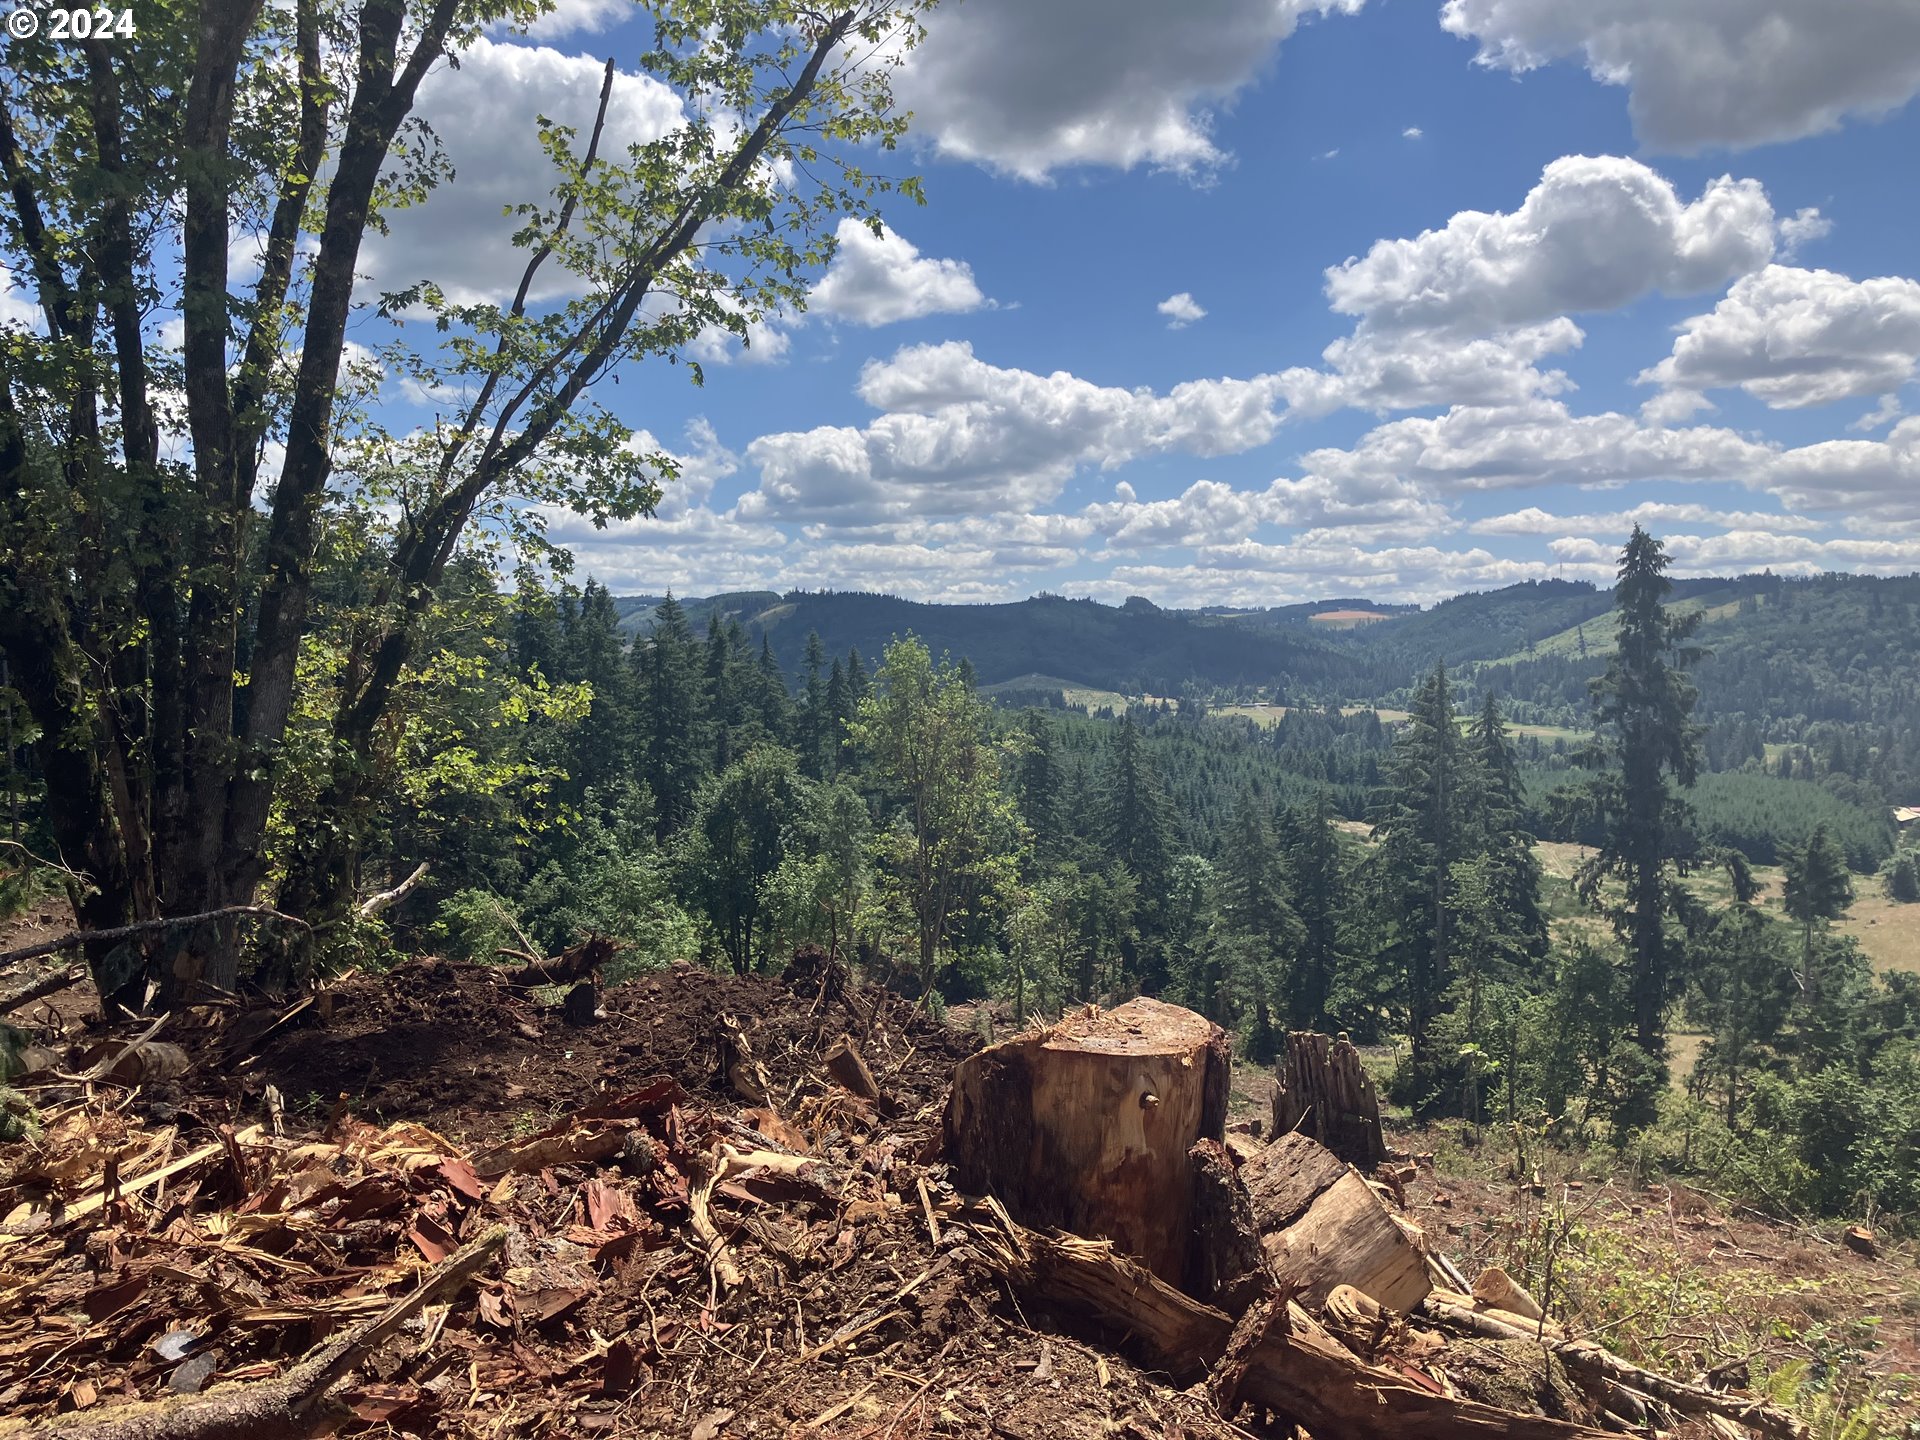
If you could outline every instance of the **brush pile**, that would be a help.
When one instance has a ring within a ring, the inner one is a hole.
[[[1470,1287],[1390,1205],[1390,1191],[1299,1134],[1264,1145],[1220,1129],[1204,1102],[1182,1211],[1198,1241],[1151,1269],[1100,1238],[1021,1221],[1017,1205],[963,1188],[947,1080],[1111,1031],[1125,1007],[984,1051],[890,996],[802,966],[780,982],[673,972],[605,991],[591,1025],[484,971],[435,965],[350,983],[280,1024],[257,1025],[224,1077],[64,1070],[37,1090],[43,1130],[0,1151],[0,1433],[103,1440],[242,1440],[286,1434],[870,1439],[941,1434],[1025,1437],[1444,1436],[1579,1437],[1620,1430],[1794,1436],[1792,1418],[1741,1396],[1639,1371],[1542,1319],[1504,1276]],[[392,1029],[435,1020],[434,1009],[470,1011],[465,1030],[406,1066]],[[330,1062],[318,1104],[292,1104],[290,1053]],[[162,1032],[143,1041],[212,1055],[210,1037]],[[376,1051],[383,1070],[343,1096],[339,1078]],[[493,1035],[492,1075],[469,1073]]]

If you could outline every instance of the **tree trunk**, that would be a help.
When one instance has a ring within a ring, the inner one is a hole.
[[[1110,1239],[1164,1279],[1179,1285],[1187,1274],[1190,1236],[1194,1185],[1189,1149],[1201,1138],[1220,1140],[1224,1133],[1230,1059],[1229,1039],[1220,1028],[1192,1012],[1142,997],[1107,1013],[1090,1006],[1055,1025],[977,1052],[957,1068],[943,1121],[943,1147],[960,1190],[995,1195],[1021,1223]]]
[[[1335,1039],[1313,1031],[1293,1031],[1287,1035],[1285,1057],[1278,1070],[1278,1085],[1272,1100],[1272,1133],[1277,1137],[1295,1131],[1314,1138],[1343,1159],[1369,1172],[1385,1158],[1376,1090],[1355,1049],[1344,1033]]]

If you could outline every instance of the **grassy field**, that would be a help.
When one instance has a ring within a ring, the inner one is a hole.
[[[1834,928],[1856,940],[1877,971],[1920,972],[1920,904],[1900,904],[1889,899],[1878,876],[1854,875],[1856,900]],[[1578,903],[1569,893],[1568,883],[1584,858],[1591,853],[1586,847],[1570,843],[1540,842],[1535,846],[1546,884],[1549,913],[1559,920],[1579,913]],[[1724,871],[1709,867],[1695,872],[1689,879],[1689,887],[1704,901],[1722,905],[1731,897]],[[1784,875],[1778,866],[1756,866],[1753,872],[1762,885],[1760,905],[1774,917],[1782,915]]]
[[[1268,704],[1242,704],[1211,707],[1210,713],[1216,715],[1244,716],[1267,728],[1276,724],[1294,707]],[[1409,716],[1407,711],[1381,708],[1375,711],[1383,724],[1393,724],[1405,721]],[[1377,707],[1350,705],[1341,707],[1342,714],[1352,716]]]
[[[1119,692],[1083,686],[1055,677],[1038,674],[1027,674],[980,687],[980,694],[990,697],[1009,691],[1053,690],[1061,692],[1067,706],[1083,709],[1091,713],[1103,707],[1110,707],[1117,712],[1124,711],[1129,703],[1129,697]]]
[[[1581,632],[1585,633],[1585,653],[1590,656],[1606,656],[1614,649],[1616,617],[1608,612],[1536,642],[1530,649],[1524,648],[1479,664],[1498,665],[1524,659],[1555,655],[1578,655],[1581,650]],[[1669,608],[1678,614],[1701,612],[1703,626],[1731,617],[1738,612],[1739,600],[1715,603],[1712,596],[1700,596],[1677,602]]]

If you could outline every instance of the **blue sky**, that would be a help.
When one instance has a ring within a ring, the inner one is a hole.
[[[582,570],[622,593],[834,586],[945,600],[1013,599],[1042,589],[1115,601],[1138,592],[1166,605],[1275,604],[1343,594],[1416,601],[1553,574],[1601,580],[1634,518],[1667,537],[1681,573],[1920,569],[1920,418],[1906,418],[1919,342],[1920,4],[1890,0],[948,0],[898,85],[918,116],[911,156],[931,203],[890,208],[886,241],[851,232],[805,315],[768,326],[751,352],[709,344],[704,389],[659,366],[600,399],[684,461],[684,479],[657,517],[599,532],[557,516]],[[633,58],[646,38],[616,0],[565,0],[532,39],[490,42],[422,94],[459,177],[370,254],[380,279],[434,274],[491,294],[518,272],[498,206],[544,192],[530,116],[586,119],[601,57]],[[625,82],[616,126],[657,127],[672,97]],[[388,385],[389,424],[417,423],[431,413]]]

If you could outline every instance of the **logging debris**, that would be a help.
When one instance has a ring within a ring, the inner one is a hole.
[[[129,1091],[110,1082],[46,1112],[43,1136],[0,1148],[0,1438],[251,1440],[284,1435],[855,1439],[935,1435],[1216,1440],[1374,1435],[1580,1440],[1605,1428],[1698,1415],[1788,1440],[1792,1422],[1742,1396],[1593,1359],[1600,1347],[1533,1322],[1526,1339],[1491,1332],[1525,1320],[1482,1308],[1419,1232],[1353,1170],[1300,1134],[1228,1148],[1215,1136],[1187,1146],[1195,1214],[1227,1216],[1237,1241],[1193,1296],[1099,1241],[1020,1225],[999,1200],[964,1194],[934,1149],[948,1079],[974,1042],[926,1023],[896,996],[861,988],[822,1007],[818,973],[792,985],[680,971],[605,991],[606,1021],[529,1040],[515,1027],[538,1014],[483,973],[436,963],[358,979],[273,1032],[234,1084],[170,1075]],[[858,1031],[852,1050],[885,1079],[897,1118],[837,1079],[827,1057]],[[740,1098],[725,1046],[746,1039],[761,1101]],[[421,1045],[441,1000],[441,1029],[473,1019],[407,1068],[398,1045]],[[507,1049],[486,1076],[463,1078],[496,1039]],[[302,1081],[297,1060],[343,1062],[347,1068]],[[1488,1380],[1502,1362],[1526,1384]]]

